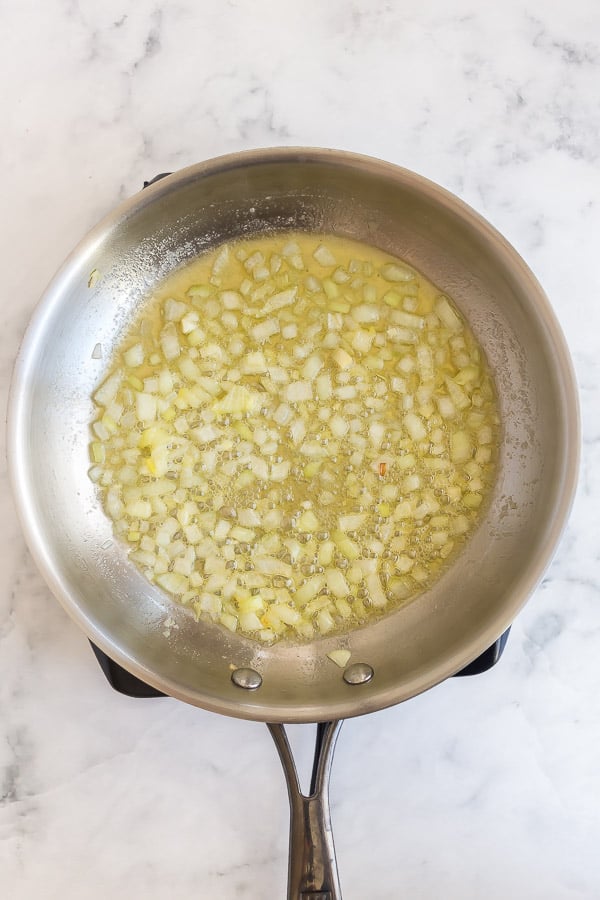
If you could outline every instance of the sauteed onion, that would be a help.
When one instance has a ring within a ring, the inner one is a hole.
[[[98,484],[105,510],[117,535],[131,546],[130,558],[161,588],[199,615],[267,643],[286,636],[306,639],[355,626],[417,595],[436,575],[472,529],[493,480],[499,422],[492,378],[482,351],[454,304],[411,267],[373,248],[332,237],[298,234],[227,244],[173,275],[147,304],[94,397],[99,414],[93,425],[90,477]]]

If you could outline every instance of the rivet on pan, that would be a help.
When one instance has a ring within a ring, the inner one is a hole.
[[[351,685],[364,684],[369,682],[374,677],[374,671],[372,667],[365,663],[356,663],[349,666],[344,672],[343,677],[346,682]]]
[[[262,676],[256,671],[250,668],[241,667],[234,670],[231,676],[232,682],[239,687],[248,690],[255,690],[261,687],[262,681]]]

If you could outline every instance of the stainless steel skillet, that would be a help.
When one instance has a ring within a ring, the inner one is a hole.
[[[473,660],[506,629],[538,583],[554,551],[568,515],[576,481],[579,441],[577,394],[567,348],[546,297],[524,262],[492,227],[453,196],[412,173],[377,160],[336,151],[289,148],[238,153],[190,167],[157,183],[117,208],[80,243],[49,286],[27,331],[15,368],[9,416],[9,460],[16,501],[29,546],[52,591],[92,641],[126,669],[164,693],[213,711],[272,723],[330,721],[365,713],[405,700],[443,680]],[[142,577],[113,537],[87,473],[91,394],[106,362],[92,358],[93,347],[101,343],[106,361],[147,293],[172,269],[224,240],[274,229],[334,232],[373,244],[406,259],[455,299],[482,344],[495,374],[503,423],[500,467],[492,501],[476,533],[437,584],[408,606],[343,638],[323,638],[308,644],[265,647],[205,623],[199,625]],[[318,881],[318,858],[292,871],[289,896],[340,896],[332,867]],[[373,677],[351,685],[325,655],[340,643],[352,651],[351,662],[371,666]],[[249,670],[245,686],[262,682],[254,691],[237,686],[232,679],[232,667]],[[320,810],[304,803],[295,820],[319,819]],[[325,787],[331,757],[323,756],[318,782]],[[323,748],[334,747],[336,728],[323,730]],[[280,753],[287,758],[283,732],[274,728]],[[175,620],[169,640],[163,636],[165,617]],[[319,839],[305,845],[308,855]],[[325,858],[333,844],[321,846]]]

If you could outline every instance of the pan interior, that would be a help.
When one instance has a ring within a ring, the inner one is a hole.
[[[53,591],[91,639],[122,665],[159,689],[197,705],[238,716],[275,721],[313,721],[364,713],[405,699],[442,680],[477,656],[505,629],[537,583],[555,547],[568,512],[576,475],[578,431],[576,394],[565,344],[544,295],[524,263],[497,233],[459,201],[411,173],[376,161],[330,151],[278,150],[235,155],[187,169],[155,185],[115,211],[82,242],[49,287],[26,336],[15,372],[11,405],[11,467],[17,502],[30,546]],[[222,241],[272,231],[303,230],[337,234],[370,244],[406,260],[455,300],[484,349],[496,380],[504,433],[493,499],[469,543],[435,585],[411,604],[360,630],[303,644],[260,645],[210,624],[198,623],[145,580],[112,537],[111,527],[87,474],[91,393],[144,297],[168,272]],[[368,662],[376,672],[370,684],[349,687],[326,654],[340,645],[352,650],[351,662]],[[243,691],[231,682],[231,669],[242,665],[258,670],[264,679],[259,691]],[[100,343],[102,359],[91,356]]]

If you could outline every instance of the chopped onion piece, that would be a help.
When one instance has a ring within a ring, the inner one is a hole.
[[[272,464],[270,476],[271,480],[276,482],[283,481],[288,477],[290,470],[292,464],[288,461],[284,461]]]
[[[167,361],[171,361],[179,356],[181,350],[175,326],[171,321],[162,329],[160,342],[163,355]]]
[[[380,607],[387,605],[388,601],[384,591],[383,590],[379,577],[376,573],[372,573],[366,576],[365,582],[369,597],[370,600],[373,606]]]
[[[263,343],[275,334],[279,333],[280,329],[279,322],[275,319],[271,318],[261,322],[253,327],[250,333],[254,340],[259,343]]]
[[[298,444],[302,441],[306,434],[306,425],[302,419],[296,419],[292,424],[290,428],[290,437],[294,444]]]
[[[380,422],[372,422],[369,428],[369,438],[373,446],[378,447],[381,445],[386,430],[385,426]]]
[[[268,371],[267,363],[263,352],[259,351],[250,352],[245,355],[241,363],[241,370],[243,374],[262,374]]]
[[[292,410],[290,406],[285,403],[281,403],[277,408],[273,416],[274,421],[279,425],[282,426],[288,423],[292,415]]]
[[[122,372],[118,370],[106,379],[98,390],[94,393],[94,400],[98,405],[107,406],[113,401],[122,382]]]
[[[249,390],[242,385],[235,385],[229,389],[226,396],[216,401],[213,405],[214,411],[221,415],[229,413],[248,413],[259,409],[261,404],[260,398],[256,393]]]
[[[312,254],[315,259],[321,266],[326,267],[334,266],[336,263],[336,258],[324,244],[320,244]]]
[[[142,343],[137,343],[124,352],[123,357],[126,367],[133,368],[142,365],[144,361],[144,349]]]
[[[310,400],[312,399],[312,387],[309,381],[296,381],[288,385],[285,390],[285,396],[288,402],[298,402]]]
[[[327,653],[328,658],[332,660],[335,664],[341,668],[345,668],[351,656],[351,651],[346,649],[337,649]]]
[[[245,526],[252,527],[261,525],[261,519],[256,510],[248,508],[249,509],[239,509],[237,517],[240,525]]]
[[[359,304],[352,309],[352,316],[358,323],[374,323],[378,321],[380,317],[380,312],[378,307],[373,304]]]
[[[329,568],[325,573],[325,578],[327,582],[327,586],[331,592],[335,597],[347,597],[350,592],[350,588],[342,572],[338,569]]]
[[[369,332],[358,328],[354,333],[351,344],[354,349],[361,353],[366,354],[371,350],[375,336],[375,332]]]
[[[446,328],[450,329],[452,331],[458,331],[462,330],[462,323],[459,317],[452,307],[447,297],[441,295],[437,300],[435,304],[435,310],[437,315]]]
[[[320,400],[324,401],[330,399],[332,395],[332,387],[330,375],[327,373],[317,377],[316,382],[316,393]]]
[[[297,526],[298,530],[304,532],[315,532],[319,527],[319,521],[311,510],[306,510],[299,518]]]
[[[213,277],[218,276],[224,271],[229,261],[230,255],[229,247],[225,244],[217,255],[212,267],[212,273]]]
[[[414,274],[409,270],[397,264],[390,263],[383,266],[380,271],[382,276],[386,281],[393,282],[404,282],[414,280]]]
[[[368,517],[366,513],[360,513],[356,514],[350,514],[339,517],[339,529],[344,532],[355,531],[360,529],[365,523]]]
[[[156,577],[156,583],[166,591],[172,594],[183,594],[188,588],[189,581],[186,577],[177,573],[167,573]]]
[[[420,417],[414,413],[409,412],[404,415],[404,425],[411,438],[416,441],[424,439],[427,435],[427,431]]]
[[[282,337],[288,340],[293,340],[297,335],[297,325],[293,322],[282,327]]]
[[[165,321],[170,322],[179,322],[188,310],[187,304],[176,300],[172,298],[168,298],[164,303],[163,312]]]
[[[319,630],[322,634],[327,634],[335,627],[335,623],[330,613],[327,610],[323,609],[317,613],[317,623]]]
[[[424,328],[425,320],[423,317],[401,310],[397,310],[392,315],[393,322],[399,325],[407,327],[407,328],[420,330]]]
[[[297,286],[277,293],[271,296],[265,303],[262,310],[264,314],[269,314],[285,307],[291,305],[295,302],[297,295]]]
[[[463,462],[472,458],[473,448],[470,436],[467,432],[460,430],[453,433],[450,438],[450,454],[453,462]]]
[[[323,367],[324,364],[322,359],[317,355],[313,355],[307,359],[301,371],[303,378],[310,380],[313,380]]]
[[[262,628],[262,624],[255,612],[246,612],[244,613],[240,613],[239,618],[239,624],[241,629],[246,632],[258,631]]]
[[[346,351],[341,348],[337,348],[332,354],[333,359],[340,369],[344,370],[348,368],[352,365],[353,361],[352,357]]]
[[[155,396],[141,392],[136,395],[136,410],[139,421],[146,423],[156,420],[157,408],[157,402]]]

